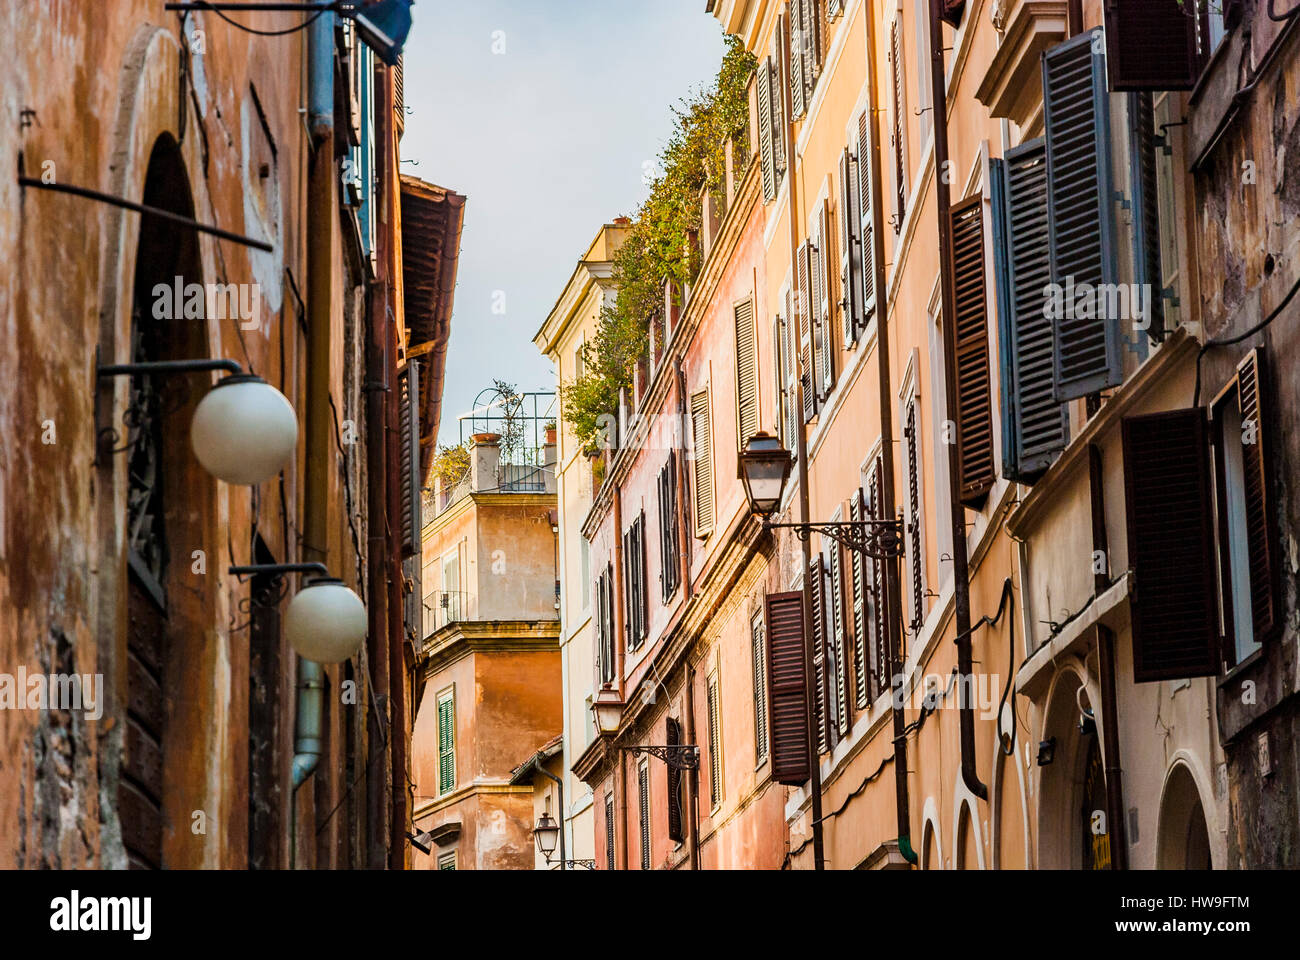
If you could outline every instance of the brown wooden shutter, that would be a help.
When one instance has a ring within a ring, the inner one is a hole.
[[[874,198],[871,173],[872,155],[872,130],[870,126],[871,119],[868,110],[859,115],[857,141],[857,201],[858,205],[861,284],[860,307],[860,322],[863,329],[873,316],[876,305],[875,282]]]
[[[853,642],[853,664],[855,704],[860,711],[868,707],[870,698],[869,679],[870,675],[868,645],[868,605],[866,575],[867,558],[858,550],[850,550],[850,566]],[[855,523],[866,519],[866,507],[861,489],[855,491],[850,501],[850,521]]]
[[[638,769],[639,828],[640,840],[640,866],[642,870],[651,870],[651,831],[648,764],[644,763]]]
[[[765,666],[764,622],[761,617],[756,616],[751,619],[751,652],[753,676],[753,690],[755,713],[755,745],[756,761],[761,762],[767,758],[769,752],[768,739],[768,696]]]
[[[420,464],[420,406],[419,363],[411,360],[400,378],[400,406],[402,417],[400,441],[401,493],[401,506],[400,510],[402,553],[403,558],[419,555],[422,548],[422,487]]]
[[[924,592],[922,551],[924,547],[920,522],[921,516],[919,462],[920,439],[917,412],[917,402],[915,398],[908,404],[904,435],[908,462],[907,492],[909,508],[907,540],[907,552],[910,565],[913,615],[911,628],[914,632],[919,630],[924,621]]]
[[[1242,443],[1242,457],[1253,630],[1257,642],[1266,642],[1281,625],[1280,600],[1280,575],[1269,485],[1271,457],[1271,438],[1265,422],[1267,412],[1262,349],[1256,348],[1247,355],[1238,367],[1237,382],[1239,410],[1243,428],[1253,422],[1255,443]]]
[[[825,590],[823,582],[824,568],[822,556],[818,554],[812,560],[809,572],[812,606],[813,663],[815,687],[815,716],[819,753],[824,752],[829,748],[830,728],[827,703],[828,695],[828,686],[826,664],[826,651],[827,647]]]
[[[768,594],[765,599],[766,663],[770,702],[769,721],[771,760],[771,779],[779,784],[800,785],[809,779],[809,736],[807,710],[807,677],[805,667],[805,641],[802,592]]]
[[[874,557],[870,562],[871,578],[869,597],[871,608],[871,627],[874,641],[871,647],[873,682],[870,696],[877,697],[891,686],[891,670],[887,613],[888,577],[892,568],[888,562]],[[886,519],[883,515],[882,484],[881,472],[883,468],[883,460],[877,457],[868,476],[867,515],[876,520]]]
[[[1130,93],[1128,105],[1130,140],[1130,173],[1132,193],[1131,208],[1133,212],[1136,281],[1142,289],[1150,291],[1149,303],[1144,293],[1144,305],[1148,312],[1148,336],[1160,341],[1164,335],[1164,311],[1163,278],[1160,245],[1159,189],[1156,152],[1158,148],[1152,95],[1148,93]]]
[[[903,112],[905,73],[902,59],[901,30],[901,16],[895,16],[890,29],[890,61],[892,65],[892,107],[893,127],[891,133],[891,144],[893,152],[894,166],[896,217],[894,223],[894,233],[900,233],[906,208],[907,192],[905,157],[905,143],[906,119]]]
[[[720,804],[723,794],[722,770],[722,739],[720,727],[721,723],[718,681],[717,675],[715,674],[706,681],[708,722],[710,749],[710,792],[711,806],[715,807]]]
[[[668,834],[670,839],[676,842],[684,842],[682,811],[682,770],[669,764],[667,773],[668,791]],[[666,745],[671,746],[681,745],[681,729],[679,724],[673,717],[666,720]]]
[[[943,0],[940,17],[943,22],[947,23],[955,29],[960,26],[964,11],[965,5],[965,0]]]
[[[839,173],[840,188],[838,209],[840,252],[840,300],[843,341],[846,348],[852,346],[863,325],[860,273],[862,266],[860,231],[861,224],[854,162],[850,148],[846,146],[840,158]]]
[[[1105,0],[1105,24],[1109,85],[1112,91],[1135,90],[1191,90],[1201,71],[1201,60],[1197,52],[1195,16],[1187,15],[1192,4],[1184,0]]]
[[[752,296],[734,307],[735,339],[736,344],[738,448],[743,449],[746,443],[759,429],[758,364],[756,331],[754,321],[754,300]]]
[[[802,62],[804,78],[804,98],[806,107],[810,107],[821,68],[821,0],[793,0],[802,5],[803,51]]]
[[[830,624],[832,632],[831,650],[834,661],[834,707],[833,714],[838,735],[841,739],[847,736],[850,723],[848,681],[846,626],[844,608],[845,599],[842,554],[841,544],[831,542],[829,558],[831,589],[831,611]]]
[[[1219,632],[1214,538],[1205,410],[1199,407],[1124,418],[1122,424],[1129,564],[1134,578],[1131,608],[1135,683],[1215,675],[1219,669]]]
[[[952,314],[954,320],[955,368],[958,408],[956,420],[957,432],[957,453],[961,482],[960,498],[962,503],[977,509],[982,504],[994,481],[993,433],[991,411],[986,302],[985,250],[983,233],[982,198],[977,195],[950,207],[952,266],[950,272]]]
[[[606,869],[612,871],[616,869],[615,858],[615,818],[614,801],[612,793],[607,793],[605,801]]]
[[[756,69],[756,94],[758,121],[758,129],[757,134],[759,145],[763,198],[770,203],[776,198],[775,159],[773,153],[773,126],[770,63],[765,59]]]

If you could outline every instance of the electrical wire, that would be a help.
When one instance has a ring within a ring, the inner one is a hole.
[[[269,37],[277,37],[296,33],[305,29],[327,12],[332,12],[329,8],[316,11],[311,17],[299,25],[281,30],[263,30],[247,26],[236,21],[220,10],[214,7],[203,8],[212,12],[222,20],[241,31],[258,36]]]
[[[1242,333],[1229,337],[1206,340],[1197,352],[1195,384],[1192,406],[1198,407],[1201,385],[1201,359],[1210,348],[1232,345],[1248,339],[1264,329],[1276,319],[1300,290],[1300,276],[1282,300],[1264,319]]]

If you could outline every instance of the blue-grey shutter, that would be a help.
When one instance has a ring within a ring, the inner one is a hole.
[[[1068,409],[1054,398],[1054,349],[1052,323],[1044,313],[1044,290],[1051,277],[1048,255],[1047,175],[1044,139],[1036,138],[1006,152],[1005,161],[993,161],[994,252],[997,283],[1002,385],[1003,473],[1007,478],[1030,483],[1049,467],[1068,441]]]
[[[1109,112],[1104,57],[1094,46],[1102,31],[1094,28],[1044,52],[1042,62],[1048,186],[1049,250],[1052,282],[1063,288],[1061,308],[1053,313],[1056,400],[1073,400],[1121,383],[1121,318],[1077,315],[1101,313],[1105,298],[1094,297],[1091,310],[1075,311],[1071,302],[1083,284],[1094,288],[1116,283],[1114,228],[1111,212],[1112,184]]]

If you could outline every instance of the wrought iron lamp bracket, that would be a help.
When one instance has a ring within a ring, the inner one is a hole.
[[[621,747],[622,751],[631,753],[635,756],[645,753],[661,760],[673,769],[686,770],[698,770],[700,762],[698,746],[693,744],[679,744],[675,745],[637,745]]]
[[[903,555],[903,524],[901,519],[811,523],[776,523],[764,519],[763,525],[765,530],[779,528],[792,529],[800,540],[806,542],[813,533],[827,537],[871,558],[880,560],[895,559]]]

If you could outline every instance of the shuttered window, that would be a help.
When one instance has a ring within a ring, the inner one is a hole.
[[[670,451],[667,462],[660,472],[658,478],[659,523],[660,533],[660,565],[661,597],[664,604],[669,601],[679,585],[680,579],[679,518],[677,504],[676,451]]]
[[[643,761],[638,768],[639,822],[640,846],[640,866],[643,871],[651,870],[651,830],[648,764]]]
[[[1201,70],[1201,60],[1197,52],[1195,17],[1188,15],[1190,4],[1183,0],[1108,0],[1105,4],[1105,29],[1110,85],[1111,90],[1191,90],[1195,84]]]
[[[805,84],[804,45],[803,0],[791,0],[789,5],[790,27],[790,74],[787,80],[790,87],[793,118],[798,120],[806,114]]]
[[[835,258],[833,248],[834,231],[831,222],[829,201],[823,201],[816,215],[813,248],[815,260],[814,298],[812,304],[816,328],[817,341],[814,346],[819,359],[818,372],[818,386],[823,402],[828,398],[834,387],[837,346],[832,330],[833,322],[831,307],[831,264]]]
[[[1003,441],[1003,476],[1030,484],[1050,466],[1068,442],[1068,408],[1054,397],[1052,323],[1043,310],[1043,292],[1051,277],[1048,249],[1047,176],[1045,141],[1039,137],[1007,151],[1004,160],[991,160],[995,270],[997,278]]]
[[[421,475],[419,362],[411,360],[400,377],[400,407],[402,420],[400,437],[401,501],[400,513],[402,553],[403,558],[417,556],[421,552],[422,536],[421,519],[422,482]]]
[[[755,742],[756,764],[762,764],[768,757],[768,701],[763,619],[760,612],[755,614],[751,620],[751,648],[755,721]]]
[[[784,356],[784,375],[785,405],[783,427],[783,443],[787,450],[796,450],[797,434],[801,421],[797,386],[799,374],[799,323],[796,312],[797,292],[792,285],[786,288],[786,311],[782,324]]]
[[[771,77],[770,60],[765,60],[758,65],[756,72],[756,104],[758,119],[758,140],[763,198],[768,202],[775,200],[777,191],[773,137],[774,118],[772,112]]]
[[[831,748],[832,727],[827,662],[828,638],[827,625],[827,607],[825,583],[825,568],[823,557],[819,554],[812,559],[809,573],[812,611],[813,664],[814,676],[815,702],[814,716],[817,728],[818,753],[823,753]]]
[[[856,176],[859,225],[860,282],[861,286],[859,300],[860,321],[863,329],[873,316],[876,306],[875,280],[876,266],[873,184],[871,175],[872,155],[872,132],[869,112],[864,111],[858,119]]]
[[[1255,348],[1240,363],[1236,376],[1213,403],[1216,497],[1225,637],[1224,660],[1230,666],[1240,662],[1275,636],[1281,625],[1279,557],[1270,482],[1272,441],[1268,427],[1262,350]]]
[[[1122,425],[1129,563],[1134,578],[1131,613],[1135,683],[1213,675],[1219,669],[1219,640],[1213,531],[1206,416],[1201,407],[1124,418]]]
[[[438,743],[439,768],[438,787],[440,796],[450,793],[454,790],[456,781],[455,746],[455,708],[454,687],[440,694],[437,701]]]
[[[1117,278],[1114,229],[1112,210],[1111,137],[1103,58],[1092,45],[1099,32],[1093,29],[1044,52],[1042,63],[1048,190],[1049,251],[1052,282],[1060,288],[1059,304],[1048,303],[1053,315],[1056,399],[1076,399],[1121,384],[1122,319],[1102,289],[1111,289]]]
[[[891,142],[895,191],[894,202],[895,207],[893,224],[895,233],[900,233],[906,209],[908,191],[906,154],[905,69],[902,57],[901,16],[895,16],[890,28],[889,43],[889,55],[892,77],[891,100],[891,115],[892,119]]]
[[[739,449],[743,449],[747,440],[759,431],[759,418],[757,335],[754,320],[754,300],[752,296],[737,304],[733,308],[735,331],[736,355],[737,415]]]
[[[890,657],[887,612],[887,577],[891,568],[885,561],[872,557],[869,566],[870,575],[868,595],[873,643],[870,648],[872,676],[871,695],[873,699],[890,687],[892,666]],[[882,477],[883,461],[877,456],[867,476],[866,507],[868,517],[878,520],[887,519],[884,515],[882,492]]]
[[[716,808],[721,802],[723,795],[722,737],[718,678],[716,672],[707,679],[707,713],[710,753],[710,793],[711,807]]]
[[[606,869],[612,871],[616,869],[615,858],[615,805],[612,793],[607,793],[605,800],[605,835]]]
[[[766,627],[766,671],[770,704],[771,780],[788,785],[802,785],[809,777],[809,736],[807,710],[807,677],[805,667],[805,641],[802,592],[768,594],[765,599],[764,619]]]
[[[695,515],[695,535],[699,538],[705,537],[712,531],[714,524],[714,495],[710,415],[708,390],[704,390],[692,395],[690,404],[694,447],[693,484]]]
[[[641,512],[623,536],[625,623],[628,649],[638,649],[647,636],[648,610],[646,584],[645,514]]]
[[[672,841],[679,843],[684,842],[683,819],[684,799],[682,794],[683,780],[683,771],[669,764],[667,771],[668,797],[667,807],[668,815],[668,835]],[[671,717],[666,720],[665,734],[667,746],[679,746],[682,742],[681,727],[677,720]]]
[[[843,339],[846,347],[851,347],[864,326],[861,277],[863,258],[861,244],[861,216],[858,194],[857,163],[850,147],[846,147],[841,156],[839,171],[840,190],[838,211],[840,247],[840,281]]]
[[[608,564],[597,581],[597,622],[598,646],[597,653],[600,677],[603,684],[615,680],[614,628],[613,607],[614,603],[613,576],[612,564]]]
[[[803,90],[805,106],[810,106],[818,79],[820,75],[823,52],[824,30],[822,0],[792,0],[791,7],[801,6],[801,18]]]
[[[954,323],[955,363],[958,408],[957,427],[957,453],[961,482],[960,501],[976,509],[981,505],[994,482],[994,462],[987,327],[985,255],[982,197],[977,195],[950,207],[951,270],[950,279]]]
[[[914,396],[907,404],[905,414],[904,438],[907,466],[907,529],[906,550],[910,579],[911,618],[910,629],[914,633],[920,630],[925,618],[925,589],[924,580],[921,489],[919,417],[917,400]]]
[[[771,52],[768,58],[769,70],[770,105],[772,120],[772,151],[774,171],[774,185],[779,192],[786,169],[786,143],[787,129],[785,111],[785,102],[778,39],[775,33],[772,38]]]
[[[1142,293],[1145,314],[1141,320],[1147,324],[1147,335],[1156,341],[1163,338],[1165,326],[1160,234],[1160,203],[1157,170],[1157,135],[1152,97],[1150,93],[1131,93],[1128,99],[1128,109],[1130,157],[1131,208],[1133,215],[1136,281]]]
[[[829,619],[831,635],[830,655],[833,661],[832,675],[833,679],[834,705],[833,713],[839,738],[846,737],[850,726],[849,697],[849,674],[847,660],[848,639],[847,634],[848,628],[845,616],[845,594],[842,552],[839,543],[830,543],[828,557],[831,613]]]
[[[813,329],[813,316],[814,292],[810,284],[814,274],[811,244],[806,241],[800,246],[797,255],[798,280],[795,301],[796,316],[799,333],[799,374],[803,403],[803,417],[805,424],[815,416],[819,406],[815,374],[817,356],[815,350],[816,344]]]
[[[869,628],[869,606],[867,586],[867,557],[857,550],[850,550],[850,595],[853,644],[854,701],[858,710],[865,710],[870,703]],[[861,490],[856,490],[850,501],[849,516],[851,522],[856,523],[866,519],[866,503]]]

